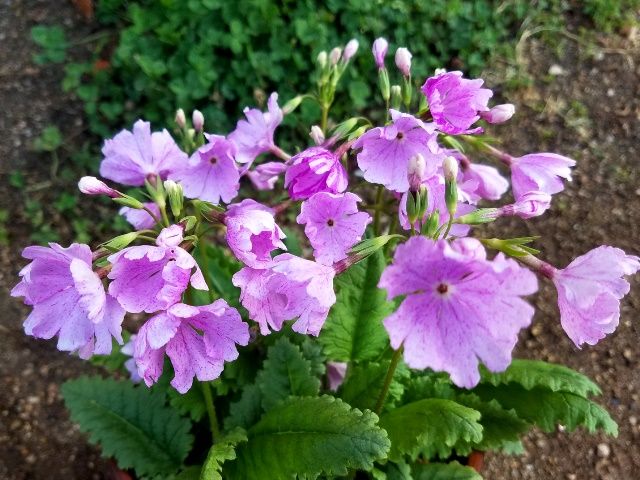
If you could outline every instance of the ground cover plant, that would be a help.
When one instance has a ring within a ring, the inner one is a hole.
[[[62,391],[74,418],[124,468],[132,467],[139,476],[226,478],[269,478],[359,476],[378,478],[479,478],[460,462],[473,464],[478,452],[494,449],[518,451],[518,438],[534,424],[549,432],[559,423],[571,431],[578,426],[614,434],[617,428],[606,412],[590,399],[599,388],[584,376],[558,365],[510,359],[519,331],[530,324],[534,311],[523,298],[537,290],[536,274],[557,286],[561,325],[576,345],[594,344],[617,327],[620,300],[630,289],[623,277],[639,269],[639,259],[612,247],[598,247],[561,270],[542,261],[532,245],[535,238],[482,238],[482,225],[510,215],[527,219],[544,213],[569,177],[574,161],[553,153],[509,155],[482,135],[482,122],[502,123],[514,113],[513,105],[489,106],[491,91],[455,72],[441,72],[413,85],[410,51],[400,48],[395,55],[396,70],[385,68],[386,41],[378,38],[373,47],[385,120],[376,126],[362,116],[331,122],[335,88],[358,48],[355,41],[319,57],[317,91],[290,99],[281,109],[273,93],[266,112],[250,108],[228,136],[204,134],[205,116],[195,111],[190,129],[182,111],[175,116],[181,130],[180,147],[166,131],[153,132],[143,120],[104,143],[101,176],[114,182],[144,189],[123,193],[90,176],[80,180],[81,192],[113,198],[136,230],[110,240],[92,252],[87,245],[31,247],[24,254],[31,260],[14,292],[35,308],[25,324],[26,333],[43,338],[58,337],[58,348],[87,357],[112,351],[112,337],[122,345],[121,323],[125,313],[141,314],[125,347],[97,360],[117,369],[125,367],[152,389],[129,382],[87,378],[67,383]],[[293,115],[302,101],[316,101],[322,114],[309,135],[315,145],[291,156],[278,146],[274,135],[284,115]],[[476,161],[492,157],[510,171],[515,203],[478,208],[479,201],[499,201],[510,185],[495,168]],[[489,260],[487,250],[500,252]]]

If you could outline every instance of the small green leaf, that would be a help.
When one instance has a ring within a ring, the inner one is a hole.
[[[245,430],[241,428],[236,428],[228,433],[214,444],[209,451],[200,476],[200,480],[223,480],[221,473],[223,464],[228,460],[236,460],[236,449],[239,444],[247,441],[247,435]]]
[[[414,480],[482,480],[482,477],[472,468],[465,466],[463,466],[457,462],[452,462],[447,464],[441,463],[416,464],[413,468],[413,476]]]
[[[206,405],[201,386],[199,382],[193,385],[191,389],[184,394],[181,394],[173,388],[168,388],[167,392],[170,404],[173,407],[183,415],[188,415],[192,420],[196,422],[202,419],[206,413]]]
[[[389,367],[390,361],[385,361],[380,363],[368,362],[361,364],[352,364],[349,369],[347,376],[340,390],[340,397],[352,406],[357,408],[373,410],[384,383],[386,374]],[[394,377],[390,385],[389,392],[387,398],[386,404],[391,405],[400,400],[404,392],[404,384],[398,380],[402,377],[407,377],[409,374],[408,369],[400,367],[394,373]]]
[[[370,411],[362,412],[335,398],[327,396],[308,398],[290,398],[264,415],[260,421],[248,431],[248,442],[241,444],[237,450],[237,459],[224,465],[225,479],[263,480],[267,472],[269,480],[289,480],[297,476],[303,478],[315,478],[322,474],[327,476],[346,475],[349,469],[371,470],[373,462],[384,458],[389,449],[389,440],[385,432],[376,425],[378,417]]]

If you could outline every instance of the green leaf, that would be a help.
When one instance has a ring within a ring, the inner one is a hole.
[[[168,388],[167,393],[170,405],[183,415],[188,415],[192,420],[196,422],[202,419],[206,413],[206,405],[201,386],[199,382],[193,385],[191,389],[184,394],[181,394],[173,388]]]
[[[389,449],[389,440],[385,432],[376,425],[378,417],[371,412],[354,409],[342,401],[329,396],[308,398],[291,398],[264,415],[260,422],[248,431],[248,442],[241,445],[237,451],[237,460],[225,464],[225,478],[249,480],[264,479],[267,471],[269,480],[288,480],[297,476],[314,478],[320,475],[346,475],[349,469],[370,470],[373,466],[373,462],[384,458]]]
[[[257,385],[248,385],[243,390],[240,398],[238,401],[231,403],[230,408],[229,416],[225,419],[224,424],[226,430],[230,430],[236,427],[242,427],[246,429],[254,425],[259,419],[262,412],[262,395]]]
[[[247,441],[247,435],[245,430],[241,428],[236,428],[228,433],[214,444],[209,451],[200,476],[200,480],[223,480],[221,473],[223,464],[228,460],[236,460],[236,447],[241,443]]]
[[[591,433],[601,430],[610,435],[617,436],[618,431],[617,424],[603,408],[597,404],[574,393],[561,391],[556,392],[540,387],[528,389],[514,383],[507,385],[494,386],[482,384],[473,389],[475,393],[485,400],[495,399],[505,408],[515,410],[519,417],[537,425],[544,431],[549,432],[553,431],[557,424],[565,426],[568,431],[572,431],[579,426],[583,426]]]
[[[340,397],[352,406],[357,408],[373,410],[384,383],[386,374],[389,367],[390,361],[387,361],[379,363],[369,362],[362,364],[351,364],[344,382],[340,390]],[[394,376],[389,388],[386,404],[391,405],[400,400],[404,392],[404,386],[400,379],[409,375],[408,369],[400,367],[394,372]]]
[[[574,393],[579,396],[586,397],[591,394],[599,395],[601,391],[599,387],[586,376],[567,367],[542,361],[517,359],[513,361],[506,371],[499,373],[492,373],[483,368],[482,382],[489,383],[495,386],[512,382],[517,383],[529,390],[538,387],[543,387],[555,392],[562,391]]]
[[[62,135],[59,129],[55,126],[46,126],[43,130],[39,137],[34,140],[34,149],[38,151],[45,152],[52,152],[58,149],[62,145],[63,141]]]
[[[393,304],[387,301],[385,291],[376,288],[385,264],[384,257],[381,252],[377,252],[366,260],[353,266],[335,279],[334,283],[336,291],[337,301],[331,310],[319,339],[330,359],[338,361],[349,361],[370,360],[378,358],[388,345],[388,337],[382,323],[383,319],[393,312]]]
[[[452,447],[460,441],[473,442],[479,442],[482,438],[482,427],[479,421],[481,416],[479,412],[450,400],[430,398],[410,403],[391,411],[380,418],[380,426],[388,432],[392,445],[389,457],[392,461],[400,461],[406,454],[414,460],[423,449],[433,450],[435,446],[442,444],[448,447]]]
[[[191,424],[187,419],[180,417],[178,413],[164,405],[164,394],[151,391],[142,386],[134,386],[130,381],[118,381],[96,377],[83,377],[65,383],[62,387],[62,393],[67,407],[71,413],[71,418],[80,425],[81,430],[90,434],[90,442],[100,444],[104,457],[115,457],[121,468],[133,468],[138,476],[149,475],[167,475],[175,473],[181,466],[191,447],[194,438],[189,432]]]
[[[203,272],[207,274],[207,283],[219,298],[226,300],[228,304],[236,308],[240,306],[239,298],[240,294],[239,288],[235,287],[231,280],[232,276],[241,269],[242,265],[224,249],[214,244],[209,243],[200,245],[196,250],[195,256],[202,268]],[[205,269],[203,265],[208,266]]]
[[[299,347],[291,343],[285,336],[275,342],[268,350],[267,357],[263,364],[262,370],[258,373],[256,381],[262,396],[262,406],[266,412],[290,396],[313,396],[318,394],[320,387],[320,380],[312,375],[311,362],[304,357]]]
[[[457,462],[452,462],[447,464],[440,463],[415,464],[413,468],[413,476],[414,480],[482,480],[482,478],[472,467],[463,466]]]

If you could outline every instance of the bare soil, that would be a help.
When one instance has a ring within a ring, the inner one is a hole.
[[[0,478],[8,480],[113,479],[113,469],[69,420],[58,392],[61,382],[93,369],[86,363],[57,351],[54,344],[25,337],[20,326],[27,310],[8,294],[23,263],[18,253],[29,243],[29,223],[22,206],[27,195],[36,197],[46,206],[61,186],[53,183],[43,188],[34,188],[50,181],[48,164],[28,147],[45,125],[56,123],[64,133],[77,133],[84,129],[80,105],[60,91],[61,66],[36,67],[30,59],[35,49],[29,38],[29,29],[35,24],[65,24],[71,38],[82,38],[89,28],[68,2],[37,0],[0,0],[0,208],[9,210],[10,248],[0,247],[0,312],[4,313],[0,328]],[[502,236],[543,235],[536,245],[548,261],[559,266],[601,244],[615,245],[631,253],[640,254],[640,190],[638,157],[640,145],[640,48],[637,32],[629,31],[622,35],[601,36],[596,50],[577,40],[559,35],[557,48],[532,38],[522,47],[522,58],[533,81],[531,87],[501,92],[505,99],[517,105],[518,113],[510,123],[492,130],[504,140],[503,147],[514,155],[538,151],[554,151],[577,159],[574,181],[555,199],[552,210],[543,217],[527,223],[515,220],[492,227],[488,233]],[[586,479],[631,480],[640,478],[640,407],[639,340],[640,284],[634,280],[631,294],[623,301],[620,329],[595,347],[577,350],[560,329],[554,289],[545,283],[535,301],[538,311],[532,329],[522,335],[516,356],[564,363],[594,378],[604,390],[600,401],[620,424],[620,435],[615,439],[581,432],[533,433],[525,439],[527,453],[519,458],[490,453],[486,459],[485,478],[498,480],[537,479],[581,480]],[[17,169],[25,175],[27,191],[10,187],[7,176]],[[502,83],[505,71],[488,76],[489,87]],[[61,219],[62,240],[70,240],[69,226]]]

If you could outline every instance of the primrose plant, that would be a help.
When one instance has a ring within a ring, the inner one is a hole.
[[[91,176],[80,179],[82,193],[111,197],[134,230],[92,248],[82,244],[27,247],[22,255],[29,261],[12,293],[33,308],[23,327],[29,336],[57,340],[58,348],[116,371],[115,378],[85,377],[67,382],[61,389],[72,417],[106,455],[139,478],[266,479],[317,478],[429,479],[441,478],[479,479],[484,451],[522,452],[521,438],[530,428],[617,432],[617,426],[606,411],[589,398],[600,391],[586,376],[560,365],[511,358],[520,332],[531,324],[535,312],[527,298],[538,290],[538,278],[551,281],[557,290],[560,325],[576,346],[595,344],[618,327],[621,301],[631,287],[624,277],[640,269],[640,259],[611,246],[599,246],[562,268],[545,263],[531,245],[535,238],[484,238],[481,225],[511,216],[529,219],[544,214],[570,177],[575,161],[554,153],[534,153],[516,157],[502,151],[484,137],[482,123],[502,124],[514,114],[513,104],[490,106],[492,91],[479,79],[467,79],[459,72],[440,71],[423,82],[413,82],[410,51],[400,47],[395,54],[398,84],[391,85],[392,72],[384,66],[389,43],[381,37],[372,45],[386,120],[377,126],[362,116],[334,122],[330,114],[337,85],[358,48],[356,40],[317,57],[317,91],[295,97],[280,108],[276,92],[269,97],[266,111],[248,109],[229,135],[204,133],[205,117],[196,110],[189,125],[182,109],[176,115],[178,142],[167,130],[155,131],[142,119],[104,143],[100,176],[127,187],[124,193]],[[319,125],[310,126],[310,142],[289,154],[277,145],[275,131],[302,101],[316,101],[320,108]],[[500,171],[510,172],[513,201],[497,205],[511,185]],[[495,160],[500,169],[477,162],[478,157]]]

